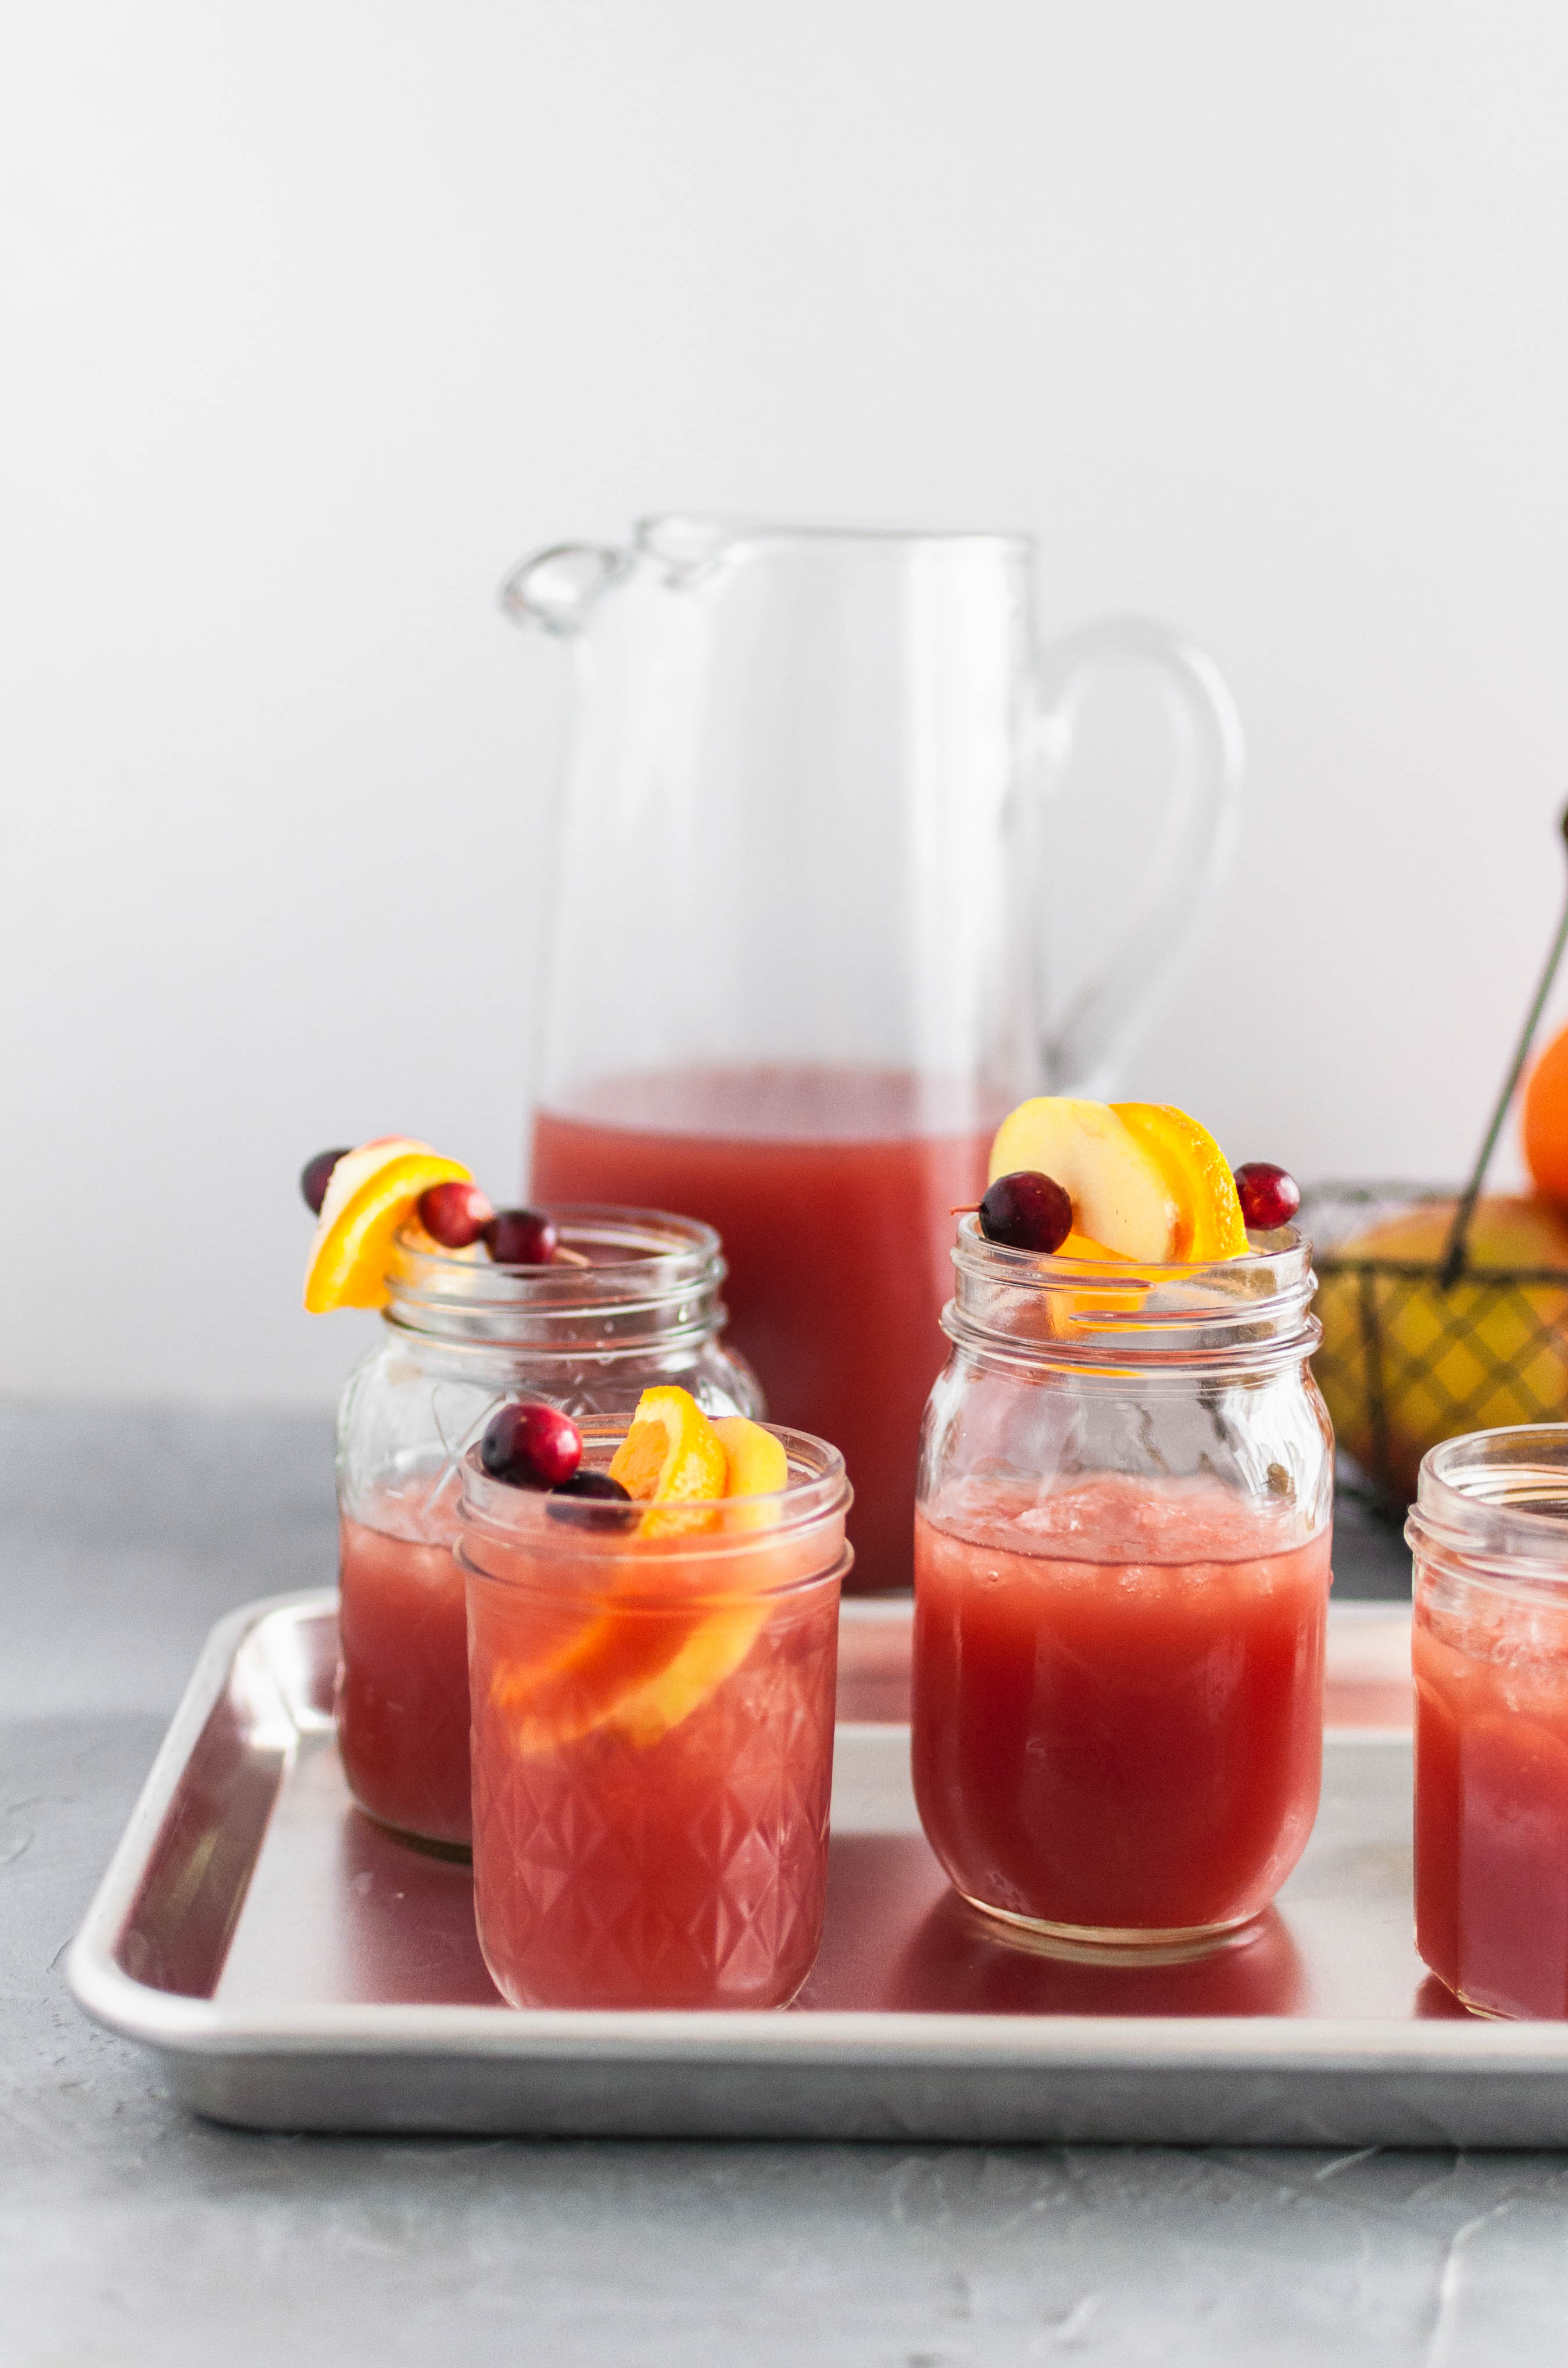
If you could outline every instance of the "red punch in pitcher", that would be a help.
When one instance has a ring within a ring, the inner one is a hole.
[[[723,1235],[733,1342],[757,1371],[773,1418],[835,1440],[853,1482],[856,1585],[871,1590],[907,1584],[920,1410],[944,1355],[937,1317],[950,1290],[951,1208],[977,1199],[991,1130],[1020,1094],[1105,1076],[1194,916],[1229,837],[1240,777],[1239,735],[1228,697],[1210,663],[1152,626],[1098,626],[1041,652],[1033,618],[1032,546],[1019,536],[795,530],[667,517],[642,525],[627,550],[565,547],[521,566],[503,595],[515,618],[573,643],[578,697],[553,853],[543,1042],[534,1068],[533,1195],[638,1202],[699,1216]],[[1138,668],[1170,707],[1184,755],[1180,810],[1142,841],[1160,850],[1158,876],[1118,883],[1116,957],[1050,1021],[1040,948],[1051,899],[1064,893],[1043,797],[1092,674]]]

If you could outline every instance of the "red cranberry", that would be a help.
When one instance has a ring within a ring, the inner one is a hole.
[[[623,1503],[634,1501],[624,1486],[608,1473],[593,1468],[580,1466],[569,1478],[558,1484],[552,1493]]]
[[[538,1401],[504,1405],[487,1424],[480,1444],[480,1460],[489,1475],[513,1486],[544,1490],[559,1487],[576,1473],[583,1452],[582,1435],[574,1422],[561,1409]]]
[[[1296,1182],[1284,1168],[1268,1162],[1249,1162],[1235,1169],[1234,1177],[1244,1221],[1248,1231],[1271,1231],[1290,1224],[1300,1209],[1301,1196]]]
[[[466,1248],[478,1241],[494,1214],[492,1203],[480,1188],[471,1182],[450,1180],[429,1188],[420,1198],[417,1212],[419,1223],[440,1246],[455,1250]]]
[[[1055,1179],[1037,1171],[1016,1171],[995,1179],[988,1188],[978,1209],[980,1230],[988,1240],[1028,1251],[1049,1254],[1056,1251],[1073,1228],[1073,1211],[1070,1196]]]
[[[595,1528],[625,1529],[634,1527],[639,1518],[629,1491],[608,1473],[582,1465],[571,1477],[556,1486],[550,1493],[552,1497],[592,1501],[595,1509],[584,1518],[586,1525]],[[564,1508],[557,1514],[553,1506],[546,1508],[557,1519],[566,1519]]]
[[[303,1199],[313,1215],[319,1216],[334,1168],[347,1154],[348,1146],[320,1152],[307,1162],[300,1175],[300,1187]]]
[[[545,1213],[528,1209],[506,1209],[496,1212],[483,1229],[483,1237],[492,1261],[505,1265],[540,1265],[551,1262],[558,1243],[555,1224]]]

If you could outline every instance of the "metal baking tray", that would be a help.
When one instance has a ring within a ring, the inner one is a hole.
[[[240,1610],[215,1628],[69,1959],[70,1985],[90,2016],[155,2051],[176,2097],[215,2120],[272,2130],[609,2134],[888,2139],[1549,2146],[1568,2143],[1568,2024],[1486,2021],[1469,2017],[1421,1967],[1411,1936],[1408,1611],[1351,1604],[1331,1613],[1325,1787],[1315,1834],[1278,1901],[1247,1942],[1195,1964],[1145,1968],[1066,1964],[994,1940],[948,1888],[917,1826],[908,1770],[908,1602],[845,1606],[827,1917],[818,1965],[792,2008],[773,2013],[516,2011],[497,1998],[476,1945],[468,1866],[397,1840],[356,1811],[344,1786],[331,1722],[336,1599],[324,1593],[274,1600]]]

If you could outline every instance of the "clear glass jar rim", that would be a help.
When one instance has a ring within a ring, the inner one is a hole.
[[[959,1287],[942,1319],[950,1338],[967,1349],[1023,1362],[1123,1368],[1130,1371],[1267,1367],[1304,1357],[1316,1346],[1322,1329],[1309,1311],[1316,1285],[1310,1242],[1293,1228],[1281,1229],[1275,1247],[1228,1259],[1153,1265],[1030,1252],[987,1241],[972,1213],[960,1219],[952,1256]],[[1061,1317],[1045,1335],[1006,1320],[1007,1315],[1058,1302]]]
[[[669,1212],[614,1204],[567,1202],[548,1204],[542,1211],[555,1222],[562,1245],[569,1248],[636,1245],[638,1250],[598,1265],[553,1262],[543,1266],[496,1263],[487,1256],[421,1246],[407,1227],[398,1236],[397,1250],[410,1273],[449,1279],[455,1287],[472,1278],[494,1283],[494,1296],[562,1304],[565,1294],[574,1292],[585,1305],[604,1299],[650,1296],[650,1285],[669,1283],[676,1262],[687,1268],[683,1280],[702,1279],[722,1258],[718,1231],[700,1221]],[[402,1275],[393,1273],[394,1289]]]
[[[494,1317],[510,1313],[568,1326],[574,1319],[666,1309],[699,1292],[717,1292],[727,1272],[717,1231],[699,1221],[668,1212],[595,1203],[550,1204],[562,1245],[590,1258],[587,1264],[558,1260],[543,1266],[497,1265],[486,1254],[425,1247],[407,1227],[397,1236],[389,1277],[388,1319],[415,1330],[445,1330],[453,1318]],[[622,1253],[596,1262],[594,1249]]]
[[[1568,1424],[1514,1426],[1460,1435],[1428,1450],[1419,1467],[1416,1499],[1404,1528],[1413,1551],[1446,1556],[1496,1577],[1568,1582]]]
[[[649,1562],[752,1552],[846,1513],[854,1498],[840,1451],[812,1435],[782,1426],[763,1424],[786,1447],[790,1476],[785,1490],[739,1498],[684,1500],[670,1509],[718,1517],[713,1531],[638,1538],[637,1559]],[[528,1489],[497,1480],[485,1472],[474,1446],[462,1458],[461,1523],[504,1543],[574,1555],[625,1556],[629,1532],[605,1523],[606,1500]],[[627,1417],[585,1417],[577,1424],[585,1441],[585,1463],[603,1468],[629,1431]]]

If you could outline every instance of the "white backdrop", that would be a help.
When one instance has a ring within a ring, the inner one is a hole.
[[[1568,780],[1568,22],[1547,0],[1331,0],[1257,8],[1253,0],[323,0],[125,6],[10,0],[0,73],[3,835],[0,838],[0,1185],[8,1252],[0,1383],[14,1390],[320,1402],[358,1349],[359,1318],[312,1323],[296,1311],[308,1224],[292,1178],[312,1149],[392,1129],[432,1137],[506,1191],[521,1156],[539,807],[551,780],[561,655],[508,632],[494,587],[522,550],[666,507],[1039,531],[1049,622],[1125,608],[1169,617],[1217,656],[1244,711],[1253,788],[1241,851],[1203,948],[1136,1056],[1128,1089],[1191,1106],[1236,1156],[1278,1156],[1301,1172],[1453,1174],[1468,1159],[1563,887],[1551,824]],[[1093,816],[1073,840],[1094,871]]]

